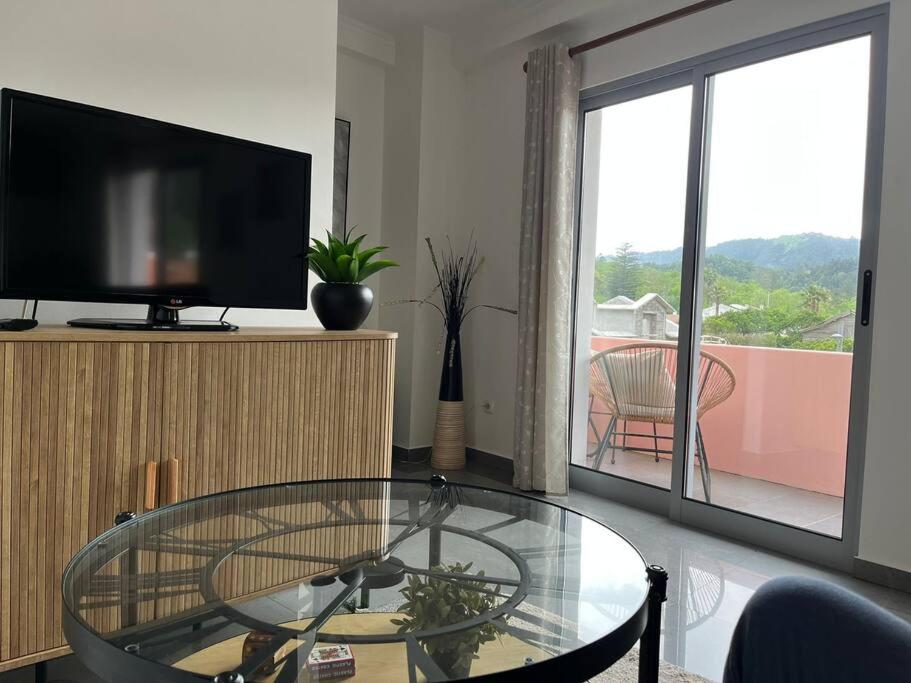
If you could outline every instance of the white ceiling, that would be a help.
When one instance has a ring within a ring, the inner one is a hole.
[[[538,11],[556,4],[561,0],[339,0],[339,14],[367,24],[381,30],[392,32],[406,26],[423,24],[454,36],[464,37],[494,22],[498,24],[509,21],[511,17],[526,16],[530,12]]]
[[[465,65],[478,61],[486,54],[521,41],[538,40],[545,36],[554,38],[566,31],[582,35],[596,17],[598,26],[604,26],[614,14],[633,9],[641,13],[646,6],[680,5],[690,0],[338,0],[340,15],[390,34],[424,25],[449,34],[453,39],[453,46],[458,61]]]

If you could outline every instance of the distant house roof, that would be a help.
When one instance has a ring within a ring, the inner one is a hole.
[[[625,296],[618,296],[611,299],[606,303],[597,305],[597,309],[608,310],[636,310],[653,301],[663,308],[670,314],[675,312],[673,307],[657,293],[649,293],[644,295],[635,301]]]
[[[831,317],[819,323],[800,330],[801,333],[808,333],[824,329],[832,324],[842,320],[853,319],[857,316],[853,310],[845,313]]]
[[[752,308],[748,305],[738,304],[725,304],[723,303],[718,306],[717,316],[725,313],[746,311]],[[714,317],[716,314],[716,306],[712,305],[703,309],[703,314],[702,312],[703,319],[710,317]]]

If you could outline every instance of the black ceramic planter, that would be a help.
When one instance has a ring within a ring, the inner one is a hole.
[[[363,284],[341,283],[320,283],[314,286],[310,297],[314,312],[326,330],[354,330],[359,328],[366,319],[372,307],[374,296],[372,290]]]

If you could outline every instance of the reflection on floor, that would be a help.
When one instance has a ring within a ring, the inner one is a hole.
[[[757,479],[712,470],[712,504],[837,537],[841,535],[843,502],[842,498]],[[611,464],[611,450],[606,451],[599,470],[607,473],[664,488],[670,488],[671,470],[670,460],[663,459],[656,463],[653,454],[638,451],[615,449],[615,464]],[[697,464],[693,482],[695,499],[704,500],[702,483]],[[585,467],[593,466],[594,457],[587,457]]]
[[[552,497],[553,502],[573,508],[611,526],[637,546],[647,561],[665,566],[670,573],[669,598],[664,615],[662,656],[665,660],[714,681],[720,680],[733,628],[746,602],[756,589],[772,577],[787,575],[800,575],[821,578],[839,584],[876,602],[906,620],[911,622],[911,594],[889,589],[855,579],[850,576],[798,561],[682,526],[662,517],[577,491],[571,491],[568,497]],[[444,473],[449,480],[510,490],[511,475],[499,470],[471,466],[465,471]],[[396,464],[395,476],[422,477],[431,474],[427,465]]]

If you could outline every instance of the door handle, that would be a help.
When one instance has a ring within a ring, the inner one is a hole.
[[[146,463],[145,484],[145,500],[144,502],[146,510],[154,510],[157,506],[158,472],[159,468],[157,462],[151,461]]]
[[[170,504],[178,502],[179,498],[179,461],[174,458],[168,459],[166,490],[166,503]]]
[[[872,293],[873,275],[872,270],[868,269],[863,272],[862,302],[861,303],[861,326],[868,326],[870,322]]]

